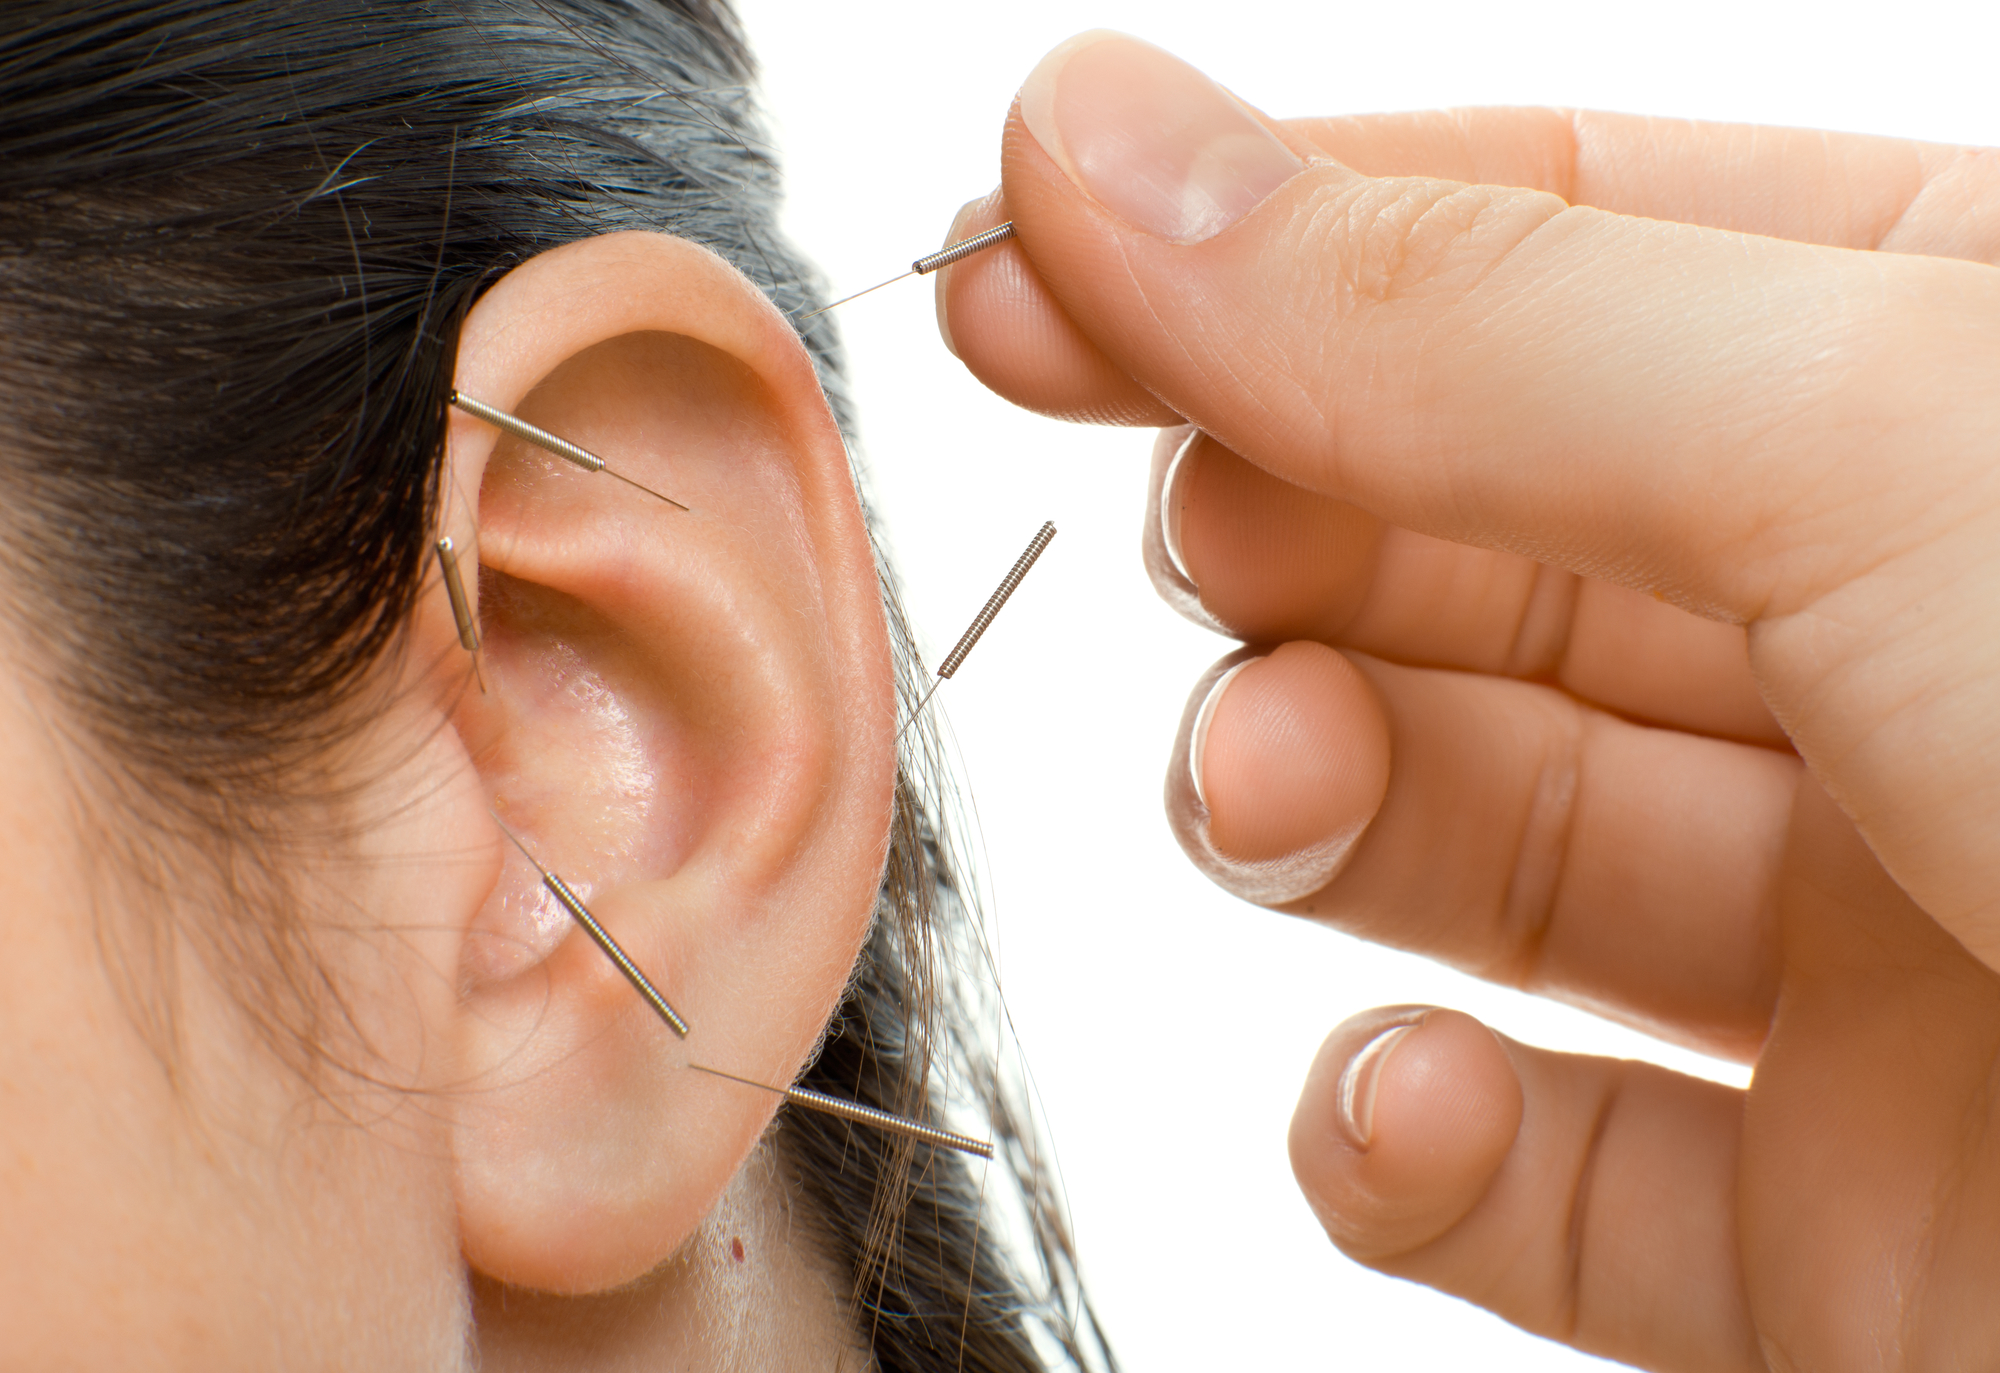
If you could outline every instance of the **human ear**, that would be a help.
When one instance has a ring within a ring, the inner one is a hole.
[[[711,252],[662,234],[618,233],[557,248],[518,267],[478,301],[461,331],[457,390],[603,455],[613,470],[690,507],[685,512],[609,475],[584,472],[460,412],[450,422],[446,528],[462,551],[476,549],[484,692],[461,683],[450,720],[495,812],[545,866],[561,875],[693,1028],[681,1043],[547,893],[534,867],[492,827],[491,884],[462,918],[451,1127],[462,1247],[471,1266],[503,1282],[561,1292],[596,1291],[637,1277],[671,1255],[708,1211],[773,1116],[774,1095],[687,1069],[690,1060],[782,1087],[798,1073],[837,1003],[871,919],[887,844],[894,779],[893,682],[877,574],[841,438],[797,333],[748,281]]]

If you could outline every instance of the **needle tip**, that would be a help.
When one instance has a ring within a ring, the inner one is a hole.
[[[690,1060],[686,1066],[694,1071],[730,1081],[780,1096],[786,1095],[785,1090],[765,1083],[697,1063]]]
[[[912,270],[845,297],[839,299],[799,317],[801,323],[887,286],[891,285],[917,273]]]
[[[489,814],[503,834],[513,843],[536,869],[546,877],[548,872],[520,838],[499,816],[496,810],[489,806]]]
[[[622,474],[606,466],[600,470],[637,489],[655,497],[680,510],[691,513],[690,508],[684,504]]]
[[[942,682],[942,678],[933,683],[910,713],[908,717],[898,731],[896,738],[898,745],[903,736],[916,722]]]

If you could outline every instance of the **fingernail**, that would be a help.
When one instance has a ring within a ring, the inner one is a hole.
[[[1196,717],[1189,749],[1189,768],[1192,785],[1196,796],[1205,807],[1208,803],[1203,784],[1202,767],[1209,730],[1216,708],[1229,686],[1242,671],[1261,658],[1249,658],[1228,669],[1215,682],[1204,700]]]
[[[1202,605],[1200,592],[1189,573],[1182,541],[1182,512],[1201,455],[1195,451],[1204,436],[1191,425],[1161,432],[1149,465],[1145,504],[1141,512],[1142,557],[1149,580],[1165,602],[1194,623],[1230,638],[1236,637]]]
[[[934,288],[934,305],[936,320],[942,341],[947,350],[955,359],[961,357],[958,353],[949,323],[946,295],[947,280],[941,272]]]
[[[1382,1071],[1394,1051],[1406,1037],[1422,1023],[1421,1018],[1394,1025],[1381,1031],[1357,1052],[1344,1070],[1337,1089],[1337,1106],[1341,1127],[1355,1147],[1365,1150],[1371,1144],[1376,1096]]]
[[[1145,230],[1183,244],[1204,241],[1230,226],[1304,166],[1246,107],[1192,67],[1158,48],[1121,34],[1100,30],[1076,36],[1055,49],[1038,64],[1020,90],[1020,109],[1029,132],[1072,181],[1109,210]]]
[[[1181,547],[1181,526],[1184,495],[1198,461],[1196,449],[1202,433],[1194,429],[1179,447],[1169,465],[1162,484],[1159,512],[1162,543],[1172,565],[1191,589],[1198,589],[1188,569]]]

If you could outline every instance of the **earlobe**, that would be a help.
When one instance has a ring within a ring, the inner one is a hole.
[[[461,692],[452,719],[497,814],[578,893],[693,1027],[682,1046],[542,888],[533,866],[510,852],[484,905],[463,915],[454,1131],[462,1244],[475,1267],[508,1283],[566,1292],[596,1290],[632,1279],[668,1257],[704,1216],[770,1120],[774,1097],[685,1069],[688,1056],[771,1083],[792,1080],[837,1001],[873,912],[889,822],[894,769],[892,680],[875,568],[841,440],[796,333],[736,270],[693,244],[653,234],[621,234],[569,245],[519,267],[477,304],[463,332],[457,388],[603,455],[625,474],[688,505],[683,513],[619,481],[581,471],[466,415],[453,416],[449,473],[477,509],[478,595],[488,693]]]

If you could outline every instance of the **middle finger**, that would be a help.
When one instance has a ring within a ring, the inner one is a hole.
[[[1181,427],[1164,431],[1155,447],[1143,547],[1148,571],[1163,597],[1197,623],[1243,640],[1268,642],[1306,637],[1405,663],[1554,681],[1579,698],[1619,713],[1678,728],[1780,746],[1788,741],[1763,702],[1749,665],[1743,627],[1705,619],[1613,583],[1579,576],[1514,554],[1456,544],[1389,526],[1346,502],[1300,489],[1254,466],[1209,437]]]

